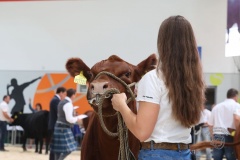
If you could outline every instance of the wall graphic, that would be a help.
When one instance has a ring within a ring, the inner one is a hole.
[[[0,71],[0,75],[1,79],[0,84],[0,99],[5,95],[9,94],[11,96],[11,100],[9,104],[10,110],[12,114],[17,111],[21,111],[25,113],[31,113],[31,110],[29,108],[29,98],[33,99],[32,100],[32,107],[35,108],[36,103],[41,103],[44,110],[49,110],[49,104],[56,91],[57,87],[62,86],[66,88],[73,88],[78,91],[80,87],[74,82],[73,78],[68,75],[70,74],[64,73],[48,73],[40,71]],[[85,92],[78,92],[76,97],[73,102],[74,106],[80,106],[77,110],[78,113],[81,114],[88,110],[92,110],[86,99]]]
[[[39,77],[37,78],[32,80],[28,82],[26,82],[20,85],[19,86],[16,78],[11,79],[11,84],[8,84],[7,87],[7,95],[10,95],[11,100],[14,100],[15,101],[15,105],[13,107],[11,111],[12,115],[15,112],[23,112],[24,106],[26,104],[25,101],[23,94],[23,92],[29,85],[33,83],[39,79],[41,79],[41,77]],[[12,87],[13,88],[11,92],[9,92],[9,89]]]
[[[36,91],[34,95],[34,104],[39,103],[41,103],[42,104],[44,109],[48,110],[49,108],[49,103],[55,93],[56,89],[61,86],[62,86],[66,88],[73,88],[78,90],[77,88],[78,86],[75,82],[74,84],[74,79],[68,74],[50,73],[48,73],[44,75],[38,85]],[[79,106],[78,110],[76,111],[79,113],[83,113],[88,110],[92,110],[92,109],[88,103],[85,93],[80,93],[78,92],[75,99],[74,99],[73,103],[75,106]]]

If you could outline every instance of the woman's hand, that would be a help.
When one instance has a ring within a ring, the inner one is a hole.
[[[122,93],[118,94],[114,94],[112,99],[111,99],[113,107],[116,111],[120,111],[123,107],[127,106],[126,103],[127,98],[125,93]]]

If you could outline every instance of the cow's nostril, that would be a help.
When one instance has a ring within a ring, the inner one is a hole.
[[[109,86],[108,87],[108,82],[93,82],[95,83],[91,83],[90,86],[90,90],[96,94],[96,93],[101,94],[105,91],[103,90],[106,90]]]
[[[90,89],[91,87],[91,90],[94,90],[94,85],[91,85]]]
[[[107,83],[103,85],[103,89],[107,89],[108,87],[108,83]]]

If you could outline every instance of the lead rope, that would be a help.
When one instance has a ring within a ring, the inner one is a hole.
[[[114,133],[108,130],[103,120],[102,107],[103,102],[106,97],[110,97],[109,95],[115,94],[121,92],[119,90],[115,88],[111,88],[103,93],[100,97],[98,104],[98,114],[100,122],[100,124],[103,129],[109,136],[116,137],[118,136],[119,138],[120,143],[118,160],[135,160],[135,158],[133,154],[131,152],[129,148],[128,139],[128,130],[124,122],[120,113],[119,112],[115,112],[117,113],[118,121],[118,132],[116,133]],[[119,78],[112,74],[108,72],[103,71],[98,74],[95,79],[101,75],[104,74],[106,74],[111,77],[118,81],[125,86],[125,87],[130,94],[132,96],[126,101],[127,105],[130,101],[135,99],[135,96],[130,88],[131,87],[136,84],[134,83],[128,85],[123,81]]]

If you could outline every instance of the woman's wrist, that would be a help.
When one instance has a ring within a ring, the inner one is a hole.
[[[122,101],[119,108],[119,112],[122,113],[125,111],[126,111],[126,110],[128,107],[126,102],[124,101]]]

